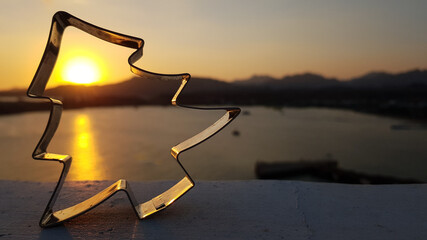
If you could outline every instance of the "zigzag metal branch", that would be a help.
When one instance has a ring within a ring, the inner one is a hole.
[[[39,223],[41,227],[53,226],[82,214],[90,210],[103,202],[119,191],[125,191],[138,217],[142,219],[167,207],[193,187],[195,184],[180,162],[179,154],[203,142],[215,134],[236,118],[240,112],[240,108],[200,108],[180,105],[177,100],[179,95],[191,77],[189,73],[179,74],[160,74],[147,71],[137,67],[133,64],[142,57],[144,41],[142,39],[118,33],[98,27],[62,11],[56,13],[53,17],[50,33],[46,48],[36,73],[27,91],[28,97],[47,99],[51,102],[50,116],[45,130],[32,155],[35,160],[57,161],[64,165],[58,182]],[[132,72],[142,77],[153,79],[181,81],[181,85],[172,99],[172,105],[201,110],[226,110],[225,114],[211,126],[198,134],[173,147],[171,153],[185,173],[185,177],[168,190],[146,202],[139,204],[135,198],[128,182],[122,179],[90,198],[73,206],[54,212],[53,208],[71,165],[72,159],[70,155],[48,153],[47,148],[59,125],[63,107],[61,101],[44,95],[45,88],[55,65],[57,59],[64,30],[67,26],[72,26],[105,41],[137,50],[127,59]]]

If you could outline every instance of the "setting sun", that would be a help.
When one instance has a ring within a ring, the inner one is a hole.
[[[100,69],[98,65],[91,59],[87,57],[76,57],[66,62],[64,68],[62,72],[62,76],[65,81],[77,84],[91,84],[100,80]]]

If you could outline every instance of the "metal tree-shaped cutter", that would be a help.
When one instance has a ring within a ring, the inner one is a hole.
[[[103,202],[119,191],[125,191],[138,217],[142,219],[167,207],[193,187],[195,183],[179,161],[179,154],[199,144],[214,135],[232,121],[240,113],[240,109],[232,107],[218,108],[204,108],[180,105],[177,100],[179,95],[191,78],[190,74],[160,74],[147,71],[137,67],[133,64],[142,57],[144,41],[142,39],[122,34],[98,27],[73,16],[60,10],[53,17],[49,37],[44,53],[35,75],[27,91],[29,97],[49,100],[51,104],[50,116],[45,130],[32,155],[35,160],[57,161],[64,165],[58,182],[48,203],[39,223],[41,227],[53,226],[82,214],[90,210]],[[170,81],[181,81],[181,84],[172,99],[172,105],[201,110],[226,110],[225,114],[213,124],[201,132],[171,148],[171,153],[185,173],[185,177],[169,189],[148,201],[143,203],[138,203],[127,181],[122,178],[107,188],[88,199],[73,206],[53,212],[53,208],[71,165],[72,159],[71,155],[48,153],[47,148],[59,125],[63,107],[61,101],[44,95],[45,89],[57,59],[64,30],[67,26],[72,26],[105,41],[125,47],[136,49],[128,59],[131,71],[137,75],[148,78]]]

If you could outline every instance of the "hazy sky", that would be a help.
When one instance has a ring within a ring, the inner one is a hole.
[[[175,73],[188,72],[195,76],[211,77],[226,80],[242,79],[257,74],[267,74],[277,77],[309,71],[331,77],[346,79],[372,71],[400,72],[416,68],[427,69],[427,1],[423,0],[356,0],[324,0],[320,1],[292,0],[273,1],[269,0],[216,0],[156,1],[44,0],[2,0],[0,7],[0,89],[27,87],[35,73],[46,44],[52,16],[56,11],[63,10],[99,26],[123,33],[143,38],[146,42],[143,59],[138,65],[145,69],[165,73]],[[107,74],[105,82],[118,81],[131,76],[126,62],[131,50],[108,44],[88,36],[70,27],[65,34],[59,60],[68,53],[80,50],[97,54]]]

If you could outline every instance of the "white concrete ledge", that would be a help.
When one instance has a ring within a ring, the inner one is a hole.
[[[38,222],[53,189],[55,183],[0,181],[0,239],[226,239],[347,239],[427,239],[427,184],[374,186],[358,185],[348,185],[284,181],[245,181],[198,182],[195,188],[185,195],[169,208],[147,219],[141,220],[137,219],[124,193],[119,193],[91,211],[58,227],[42,229],[38,226]],[[99,190],[107,186],[111,182],[69,182],[64,188],[59,203],[65,206],[84,199]],[[138,200],[142,201],[167,188],[174,182],[138,182],[131,184]]]

